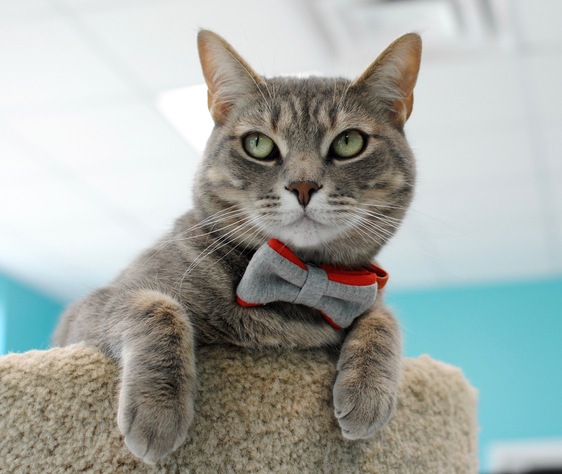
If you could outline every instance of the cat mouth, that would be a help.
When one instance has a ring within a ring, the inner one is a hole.
[[[285,225],[277,231],[273,237],[278,238],[282,241],[302,248],[315,247],[333,239],[338,232],[334,227],[318,221],[307,213],[303,213],[290,223]]]
[[[299,224],[304,223],[311,222],[315,223],[316,222],[313,218],[306,214],[303,214],[295,220],[291,225]]]
[[[296,226],[308,228],[321,228],[326,227],[326,225],[316,220],[308,214],[305,213],[298,217],[295,221],[289,225],[289,227]]]

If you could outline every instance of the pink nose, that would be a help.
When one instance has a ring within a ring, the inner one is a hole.
[[[285,188],[291,192],[297,197],[299,204],[305,207],[309,204],[312,194],[318,190],[321,186],[314,182],[310,181],[297,181],[299,182],[294,182]]]

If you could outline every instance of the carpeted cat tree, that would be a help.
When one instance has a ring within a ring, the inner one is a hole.
[[[370,441],[348,441],[342,438],[333,414],[331,393],[335,372],[335,356],[321,351],[252,353],[224,347],[203,347],[198,357],[200,384],[195,419],[190,438],[179,450],[153,467],[144,464],[129,453],[117,428],[117,369],[97,351],[82,345],[0,356],[0,473],[50,473],[69,472],[116,473],[186,472],[199,473],[256,473],[261,472],[300,473],[456,474],[477,473],[476,394],[458,369],[425,357],[405,360],[397,411],[390,425]]]

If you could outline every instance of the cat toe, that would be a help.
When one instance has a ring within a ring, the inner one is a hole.
[[[374,384],[363,383],[353,383],[358,379],[345,372],[341,372],[338,376],[334,389],[334,412],[340,426],[343,438],[352,440],[363,439],[372,437],[381,429],[387,425],[394,411],[396,396],[395,392],[382,390]]]
[[[193,410],[190,404],[171,404],[163,407],[157,403],[145,402],[140,404],[128,403],[120,404],[118,416],[118,426],[124,437],[124,442],[132,454],[149,464],[154,464],[177,449],[186,439],[193,415]]]

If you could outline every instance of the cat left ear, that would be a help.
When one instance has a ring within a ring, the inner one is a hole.
[[[377,58],[352,85],[356,87],[367,87],[372,96],[381,102],[390,115],[391,121],[398,126],[402,126],[410,116],[413,105],[413,90],[416,83],[420,65],[422,48],[422,42],[420,36],[414,33],[409,33],[398,38]]]
[[[258,91],[261,85],[265,86],[263,78],[254,72],[251,68],[229,43],[220,36],[208,30],[200,30],[198,37],[198,45],[199,55],[205,80],[208,87],[208,107],[214,121],[218,124],[224,122],[234,104],[240,97]]]

